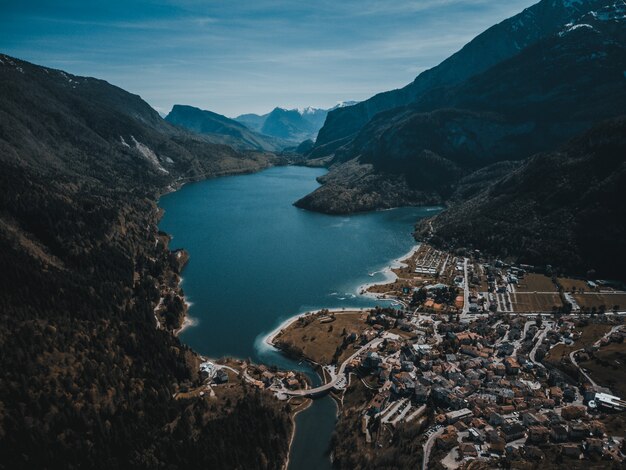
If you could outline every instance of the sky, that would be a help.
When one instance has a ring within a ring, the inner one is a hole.
[[[485,29],[533,4],[538,0],[415,0],[395,1],[373,0],[76,0],[0,0],[0,52],[45,66],[62,69],[74,74],[98,77],[141,96],[161,113],[167,113],[174,104],[188,104],[233,117],[247,112],[265,113],[276,107],[330,107],[340,101],[365,99],[379,92],[401,87],[409,83],[422,71],[436,65]]]

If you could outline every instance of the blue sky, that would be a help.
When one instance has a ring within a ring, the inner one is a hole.
[[[0,0],[0,51],[26,60],[78,74],[101,78],[141,96],[159,111],[167,112],[174,103],[190,104],[231,116],[247,112],[265,113],[275,107],[329,107],[342,100],[362,100],[378,92],[400,87],[412,81],[420,72],[437,64],[485,29],[533,4],[537,0],[321,0],[317,1],[273,0],[125,0]]]

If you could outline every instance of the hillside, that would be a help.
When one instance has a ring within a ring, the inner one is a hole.
[[[573,140],[558,151],[533,156],[508,174],[484,183],[481,189],[472,195],[460,194],[458,203],[417,228],[417,237],[425,237],[438,244],[443,243],[480,249],[497,256],[510,257],[524,263],[542,266],[548,264],[583,274],[593,268],[599,276],[623,279],[623,265],[626,260],[626,209],[623,203],[626,198],[626,116],[597,125],[587,133]]]
[[[578,23],[523,50],[519,54],[456,86],[440,87],[410,106],[393,109],[379,114],[366,125],[353,140],[336,151],[330,173],[321,181],[330,183],[298,202],[299,206],[325,212],[344,212],[389,207],[410,201],[415,205],[434,200],[447,201],[461,177],[497,161],[523,159],[537,152],[552,150],[600,120],[620,115],[626,107],[623,71],[626,67],[626,31],[623,18],[606,20],[590,14],[580,18]],[[395,189],[389,198],[381,194],[377,187],[381,181],[390,181]],[[368,178],[353,179],[343,177],[346,173],[341,167],[348,165],[353,169],[360,166],[359,174]],[[331,208],[325,201],[334,201]]]
[[[224,144],[239,150],[269,151],[273,152],[280,151],[293,144],[293,142],[255,132],[239,122],[216,113],[185,105],[175,105],[165,118],[167,122],[193,132],[207,136],[212,142]]]
[[[172,330],[179,326],[184,312],[176,280],[182,265],[167,250],[167,237],[158,233],[158,195],[183,182],[223,174],[255,171],[274,163],[266,154],[241,154],[227,147],[211,144],[168,124],[140,98],[100,80],[75,76],[0,55],[0,309],[0,354],[3,358],[0,379],[0,468],[280,468],[285,457],[290,426],[288,417],[273,399],[243,388],[245,395],[217,408],[203,399],[173,399],[174,394],[199,383],[198,356],[173,337]],[[165,290],[170,301],[165,312],[156,314],[155,307]],[[242,429],[251,434],[241,442]]]
[[[479,35],[457,52],[438,65],[422,73],[410,84],[401,89],[383,92],[353,106],[342,108],[330,112],[324,126],[320,130],[312,156],[320,157],[334,153],[341,146],[349,142],[360,129],[378,113],[397,107],[409,105],[429,93],[433,88],[458,84],[517,54],[523,49],[560,31],[564,25],[579,18],[584,13],[615,3],[611,0],[583,0],[579,1],[559,0],[543,0],[518,14],[491,27]]]

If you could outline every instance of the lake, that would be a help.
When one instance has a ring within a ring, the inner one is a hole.
[[[404,208],[346,216],[332,216],[304,211],[291,204],[320,185],[315,180],[326,172],[322,169],[289,166],[272,168],[258,173],[213,179],[187,185],[176,192],[163,196],[158,204],[166,211],[158,227],[172,236],[171,249],[184,248],[190,253],[190,260],[183,273],[183,289],[190,304],[189,315],[196,324],[181,333],[180,340],[202,354],[216,359],[227,355],[304,371],[315,380],[319,380],[305,364],[298,365],[264,343],[264,337],[286,319],[296,314],[319,308],[363,307],[375,305],[375,300],[357,296],[358,285],[385,279],[380,272],[393,260],[408,252],[415,243],[412,237],[413,226],[418,219],[433,214],[438,208]],[[331,398],[327,397],[315,401],[313,406],[296,417],[296,435],[292,448],[289,467],[295,469],[316,469],[331,468],[327,450],[335,419],[336,407]]]

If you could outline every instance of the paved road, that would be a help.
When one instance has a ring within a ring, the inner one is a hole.
[[[345,379],[345,369],[350,361],[366,350],[381,343],[384,340],[380,338],[375,338],[369,342],[353,354],[342,363],[336,375],[327,383],[314,388],[301,390],[281,390],[282,393],[291,396],[311,396],[321,394],[332,389],[341,378]]]
[[[583,370],[577,362],[574,355],[585,348],[573,351],[569,354],[570,360],[572,363],[582,374],[590,383],[596,390],[598,387],[597,383]],[[594,346],[599,346],[602,340],[602,339],[606,338],[616,331],[620,329],[622,325],[617,325],[612,328],[601,338],[597,340],[594,344]]]
[[[467,315],[469,312],[469,293],[468,270],[468,258],[464,258],[464,303],[462,311],[462,315]]]
[[[442,434],[445,428],[441,428],[432,434],[430,436],[426,442],[423,447],[423,457],[422,470],[427,470],[428,466],[429,457],[436,438]]]
[[[547,334],[553,327],[553,322],[544,322],[544,330],[537,335],[536,342],[529,355],[530,361],[539,366],[545,369],[545,366],[541,363],[536,361],[536,353],[543,340]]]

